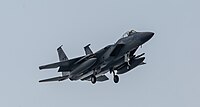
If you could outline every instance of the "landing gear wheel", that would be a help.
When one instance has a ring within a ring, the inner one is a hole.
[[[93,74],[91,77],[91,81],[94,85],[96,82],[96,78]]]
[[[114,78],[113,79],[115,83],[118,83],[119,81],[119,76],[118,75],[114,75]]]

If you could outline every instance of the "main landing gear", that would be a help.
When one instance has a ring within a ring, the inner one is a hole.
[[[119,76],[118,75],[114,75],[114,78],[113,79],[115,83],[118,83],[119,81]]]
[[[118,83],[119,81],[119,76],[115,74],[114,70],[112,69],[111,68],[110,73],[113,73],[113,79],[114,83]],[[96,83],[96,77],[94,73],[92,76],[91,74],[91,83],[94,84]]]
[[[113,79],[114,83],[118,83],[119,81],[119,76],[115,74],[114,70],[110,70],[110,73],[113,73]]]
[[[94,74],[93,76],[92,74],[91,79],[92,84],[95,84],[96,82],[96,78]]]

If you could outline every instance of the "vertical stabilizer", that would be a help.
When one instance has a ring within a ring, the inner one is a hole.
[[[93,53],[89,46],[91,45],[89,43],[88,45],[84,47],[85,53],[86,55],[90,54],[94,54]]]
[[[68,60],[68,59],[65,53],[62,48],[63,45],[61,45],[61,46],[57,48],[58,56],[59,56],[59,60],[62,61]]]

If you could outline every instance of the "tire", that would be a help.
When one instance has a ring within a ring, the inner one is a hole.
[[[93,74],[91,77],[91,81],[93,85],[94,84],[96,83],[96,78]]]
[[[118,75],[114,75],[114,79],[113,79],[115,83],[118,83],[119,81],[119,76]]]

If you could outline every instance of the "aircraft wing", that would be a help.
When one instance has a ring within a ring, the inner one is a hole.
[[[55,77],[47,79],[41,80],[38,82],[47,82],[58,81],[62,81],[69,78],[67,77],[69,76],[58,76],[60,77]]]
[[[69,60],[58,62],[50,64],[44,65],[39,67],[40,70],[45,69],[56,68],[61,66],[65,66],[65,68],[68,67],[72,66],[71,65],[79,60],[85,56],[82,56],[80,57]]]
[[[124,44],[117,44],[112,51],[110,55],[111,56],[117,56],[121,50],[123,48]]]

